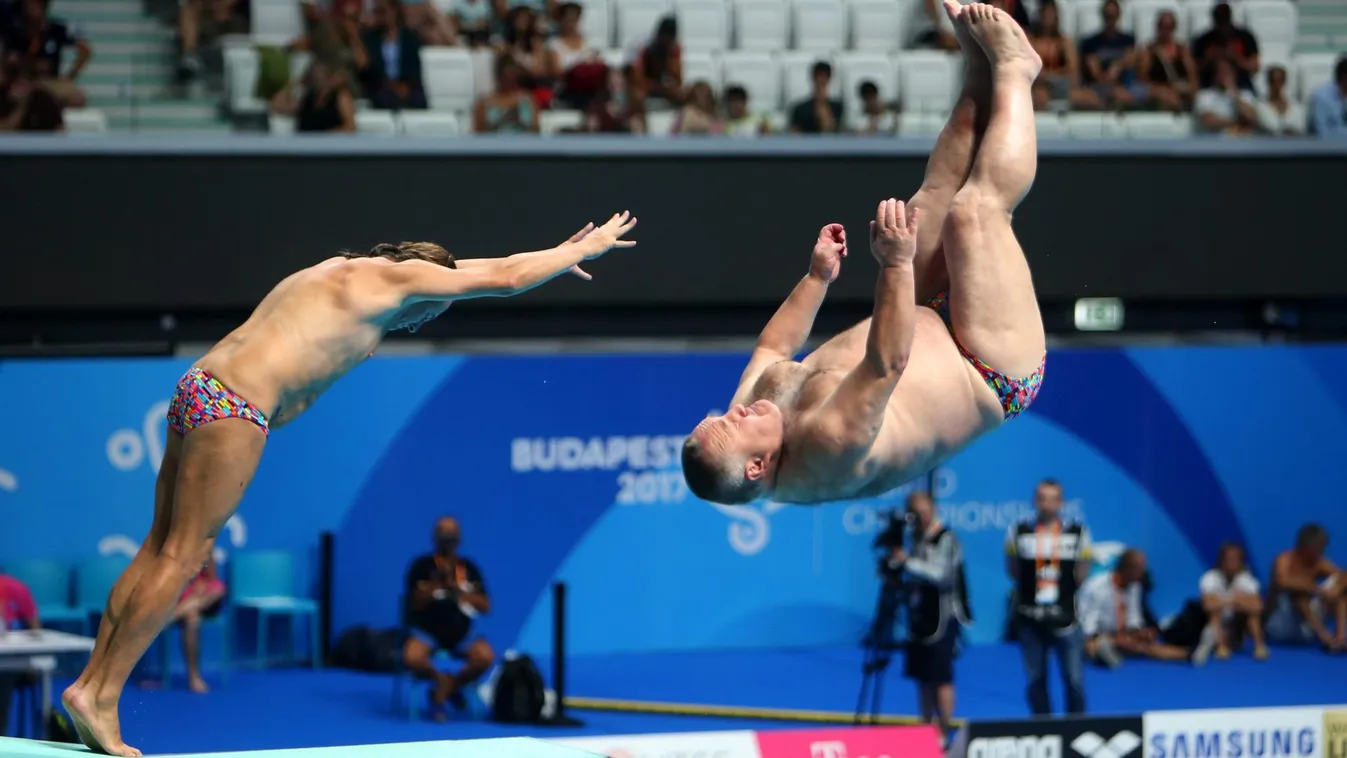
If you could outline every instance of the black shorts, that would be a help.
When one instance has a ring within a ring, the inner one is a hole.
[[[953,665],[959,634],[959,625],[950,619],[946,624],[943,636],[925,644],[915,639],[907,646],[904,667],[904,677],[925,684],[953,684]]]

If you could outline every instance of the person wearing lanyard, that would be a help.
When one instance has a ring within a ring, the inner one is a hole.
[[[10,630],[27,629],[36,634],[40,629],[40,622],[36,603],[29,589],[20,581],[12,577],[0,573],[0,637]],[[30,676],[26,672],[0,671],[0,737],[7,733],[12,696],[15,689],[25,677]]]
[[[1191,649],[1161,641],[1158,630],[1147,622],[1143,604],[1143,581],[1146,574],[1146,557],[1139,549],[1129,548],[1121,554],[1114,570],[1098,574],[1083,584],[1077,603],[1081,626],[1086,638],[1085,651],[1090,660],[1110,668],[1116,668],[1126,656],[1172,661],[1188,661],[1197,666],[1204,665],[1215,645],[1216,638],[1212,630],[1206,630],[1197,646]]]
[[[1027,694],[1031,712],[1036,715],[1048,715],[1052,712],[1047,683],[1048,656],[1050,651],[1056,651],[1064,681],[1067,713],[1083,713],[1085,709],[1083,643],[1075,607],[1076,590],[1088,573],[1091,554],[1091,538],[1083,524],[1066,522],[1062,519],[1063,489],[1057,481],[1049,479],[1039,482],[1034,495],[1036,518],[1012,526],[1006,539],[1007,570],[1013,582],[1014,610],[1011,619],[1021,645],[1028,683]]]

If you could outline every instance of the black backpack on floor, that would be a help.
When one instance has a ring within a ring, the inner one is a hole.
[[[492,708],[492,719],[499,722],[520,724],[540,722],[546,698],[544,680],[534,661],[529,656],[521,655],[504,663],[494,688]]]

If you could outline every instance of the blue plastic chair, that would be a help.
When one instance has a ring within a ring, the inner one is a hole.
[[[130,564],[130,559],[123,556],[105,556],[82,563],[76,570],[76,586],[74,605],[80,613],[86,628],[86,633],[92,635],[95,630],[93,618],[103,613],[114,585],[118,579]]]
[[[71,604],[72,577],[70,567],[57,561],[35,559],[8,563],[5,572],[25,585],[33,595],[42,623],[46,626],[78,625],[81,632],[89,625],[87,615]]]
[[[257,612],[257,646],[256,661],[262,668],[268,664],[268,622],[274,615],[291,619],[290,660],[294,660],[295,619],[306,616],[310,631],[313,668],[322,668],[317,601],[300,597],[296,594],[293,561],[291,553],[280,551],[234,552],[229,563],[231,607],[237,629],[237,614],[245,609]]]

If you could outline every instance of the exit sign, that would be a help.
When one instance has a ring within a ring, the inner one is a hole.
[[[1123,300],[1116,298],[1084,298],[1076,301],[1074,311],[1074,321],[1077,329],[1083,331],[1116,331],[1122,329],[1124,318],[1124,311]]]

